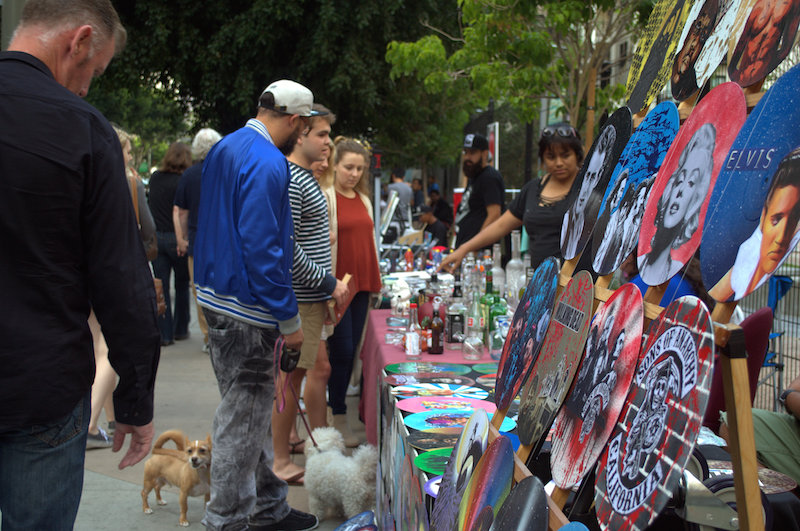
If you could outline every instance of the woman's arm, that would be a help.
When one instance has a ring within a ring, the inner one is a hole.
[[[499,217],[499,218],[479,232],[476,236],[464,243],[452,253],[451,253],[444,258],[439,269],[451,272],[458,266],[465,255],[470,252],[484,248],[497,241],[522,225],[522,221],[508,210]]]

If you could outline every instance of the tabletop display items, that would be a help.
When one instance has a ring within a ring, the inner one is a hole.
[[[532,446],[549,430],[572,382],[583,354],[591,318],[594,289],[592,278],[588,272],[582,270],[571,279],[556,302],[552,318],[539,355],[533,366],[530,377],[523,392],[518,417],[518,435],[522,446]],[[519,457],[524,461],[528,459],[526,455]]]
[[[650,111],[642,123],[638,126],[628,142],[615,168],[603,199],[593,237],[592,254],[594,271],[600,275],[608,275],[618,269],[622,263],[636,248],[647,199],[656,175],[679,128],[679,116],[677,108],[673,102],[663,102]]]
[[[800,130],[797,126],[800,121],[800,64],[780,77],[764,95],[749,115],[732,145],[711,196],[700,249],[703,282],[716,301],[738,300],[761,286],[785,260],[800,238],[797,231],[800,206]]]
[[[475,409],[482,409],[486,410],[488,414],[493,414],[496,409],[495,404],[490,401],[472,398],[448,397],[431,397],[418,396],[397,400],[396,407],[405,412],[416,413],[426,411],[437,411],[444,412],[456,410]]]
[[[461,398],[484,399],[488,396],[488,392],[480,388],[466,385],[427,383],[415,383],[409,384],[399,385],[391,389],[391,393],[399,399],[415,397],[448,397]]]
[[[521,257],[520,251],[521,247],[521,234],[519,229],[511,232],[511,249],[512,255],[505,268],[506,298],[507,303],[510,310],[515,310],[521,298],[526,285],[525,280],[525,265]]]
[[[638,264],[642,281],[651,286],[657,286],[669,281],[691,258],[699,246],[711,192],[729,149],[746,118],[746,103],[741,88],[734,83],[729,82],[716,86],[698,104],[681,127],[666,155],[650,194],[642,221],[638,249]],[[702,253],[702,262],[709,258]]]
[[[466,330],[467,308],[463,301],[463,296],[461,279],[460,274],[456,273],[453,290],[452,301],[447,308],[445,323],[445,346],[450,349],[459,350],[462,348]]]
[[[405,333],[404,343],[406,358],[410,360],[420,359],[421,355],[421,342],[422,340],[420,328],[418,323],[417,308],[417,304],[411,302],[409,312],[409,320],[407,329]]]
[[[478,290],[472,291],[472,300],[467,315],[467,332],[462,347],[462,352],[464,359],[472,361],[479,360],[483,357],[484,347],[485,318],[481,308]]]
[[[421,377],[430,377],[430,375],[452,374],[459,375],[463,375],[468,373],[472,370],[469,366],[461,364],[415,361],[389,364],[385,367],[386,373],[405,374],[415,374]],[[456,383],[454,382],[438,382],[441,383]]]
[[[444,322],[440,316],[439,311],[441,303],[441,297],[435,296],[433,303],[433,316],[431,320],[431,344],[428,350],[429,354],[443,354],[444,350]]]
[[[488,416],[484,410],[476,410],[472,415],[465,426],[452,453],[453,458],[449,460],[442,477],[437,498],[433,506],[430,521],[432,531],[449,531],[454,527],[457,520],[459,505],[474,470],[488,444],[489,424]]]
[[[580,256],[591,236],[597,219],[601,201],[607,188],[613,171],[630,137],[632,129],[632,118],[630,110],[625,106],[615,111],[606,121],[588,152],[573,184],[573,188],[579,186],[579,191],[573,203],[564,215],[560,240],[562,255],[566,261]]]
[[[605,446],[619,416],[630,388],[638,358],[643,328],[643,300],[638,288],[629,283],[622,286],[595,313],[590,329],[584,356],[569,394],[555,421],[550,463],[553,479],[558,488],[554,494],[561,506],[565,500],[568,490],[581,481],[599,457]]]
[[[434,428],[457,427],[464,427],[471,416],[477,409],[467,408],[469,409],[445,410],[430,410],[413,413],[403,417],[403,422],[409,429],[424,430]],[[511,418],[505,417],[498,431],[505,432],[512,431],[516,426],[516,421]]]
[[[646,529],[671,499],[697,439],[708,399],[714,350],[713,327],[708,309],[697,297],[687,296],[674,301],[651,323],[634,378],[634,384],[622,413],[597,468],[595,499],[598,521],[604,530]]]

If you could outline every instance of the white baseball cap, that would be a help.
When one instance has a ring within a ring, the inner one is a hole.
[[[259,106],[265,108],[286,114],[295,114],[306,117],[328,114],[312,110],[313,100],[313,94],[308,88],[296,82],[284,79],[273,82],[263,91],[259,99]]]

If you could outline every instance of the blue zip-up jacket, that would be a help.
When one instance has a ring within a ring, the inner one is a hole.
[[[194,273],[198,302],[201,306],[260,327],[278,327],[285,336],[300,329],[297,303],[292,287],[291,269],[293,261],[293,225],[288,192],[289,174],[287,160],[273,144],[265,126],[259,120],[251,119],[246,126],[225,137],[213,147],[204,161],[197,231],[194,250]]]

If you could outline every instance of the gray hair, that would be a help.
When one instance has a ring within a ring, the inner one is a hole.
[[[192,143],[192,156],[195,161],[203,161],[210,150],[222,137],[216,130],[209,128],[202,128],[195,136]]]

